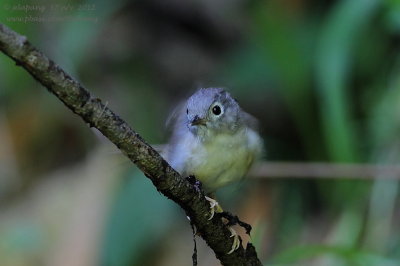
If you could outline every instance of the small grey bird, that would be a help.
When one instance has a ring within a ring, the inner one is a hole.
[[[176,109],[170,120],[174,120],[173,132],[163,156],[170,165],[183,176],[193,175],[202,182],[206,192],[210,193],[223,186],[241,179],[245,176],[253,162],[261,156],[263,143],[256,130],[257,120],[242,110],[235,99],[227,92],[220,88],[203,88],[194,93],[187,101]],[[216,212],[222,212],[222,209],[214,199],[206,197],[211,205],[211,220]],[[234,229],[230,227],[234,241],[229,254],[236,250],[240,245],[240,241]]]
[[[207,192],[213,192],[218,188],[243,178],[254,161],[261,156],[263,143],[257,132],[257,120],[241,109],[236,100],[232,98],[230,94],[221,88],[203,88],[194,93],[184,104],[177,109],[173,115],[175,122],[172,135],[164,157],[172,167],[184,176],[194,175],[203,185]]]

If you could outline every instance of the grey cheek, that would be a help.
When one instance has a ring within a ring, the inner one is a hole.
[[[198,127],[197,126],[193,126],[189,124],[187,126],[189,130],[193,135],[197,135],[198,131]]]
[[[224,126],[223,123],[222,123],[219,121],[215,121],[211,123],[209,127],[209,129],[213,131],[213,132],[217,132]]]

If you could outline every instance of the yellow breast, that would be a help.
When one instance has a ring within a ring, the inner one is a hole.
[[[207,143],[196,142],[191,145],[190,153],[186,161],[184,169],[185,174],[194,175],[201,181],[206,189],[211,191],[235,181],[237,181],[244,177],[255,158],[259,156],[261,152],[261,141],[257,133],[250,129],[243,129],[232,135],[228,134],[220,134]]]

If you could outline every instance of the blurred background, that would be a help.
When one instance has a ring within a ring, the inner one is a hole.
[[[190,1],[162,0],[36,1],[3,0],[0,4],[0,22],[26,36],[35,45],[119,114],[150,143],[159,144],[169,140],[165,121],[173,107],[200,87],[225,87],[235,96],[244,109],[259,119],[268,162],[314,162],[398,165],[400,153],[400,2],[395,0],[268,0],[194,0]],[[112,265],[191,265],[193,242],[190,226],[183,211],[156,191],[152,184],[100,134],[86,125],[12,60],[0,53],[0,266],[51,265]],[[355,180],[348,176],[333,179],[307,178],[250,178],[243,182],[220,190],[218,196],[222,206],[253,226],[251,241],[265,265],[400,265],[400,203],[397,176],[380,176],[375,179]],[[201,238],[197,238],[199,265],[220,265]]]

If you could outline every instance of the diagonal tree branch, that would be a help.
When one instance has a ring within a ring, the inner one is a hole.
[[[181,176],[149,145],[123,120],[93,95],[46,56],[29,43],[26,37],[18,34],[0,23],[0,50],[11,58],[26,70],[38,81],[59,99],[71,110],[78,115],[91,127],[95,127],[121,150],[153,183],[160,192],[181,206],[196,226],[197,230],[212,249],[223,265],[261,265],[254,247],[250,243],[245,250],[242,246],[230,255],[226,254],[231,248],[233,240],[227,227],[221,220],[216,218],[208,220],[210,213],[209,204],[204,197],[204,192],[193,187],[191,183]]]

